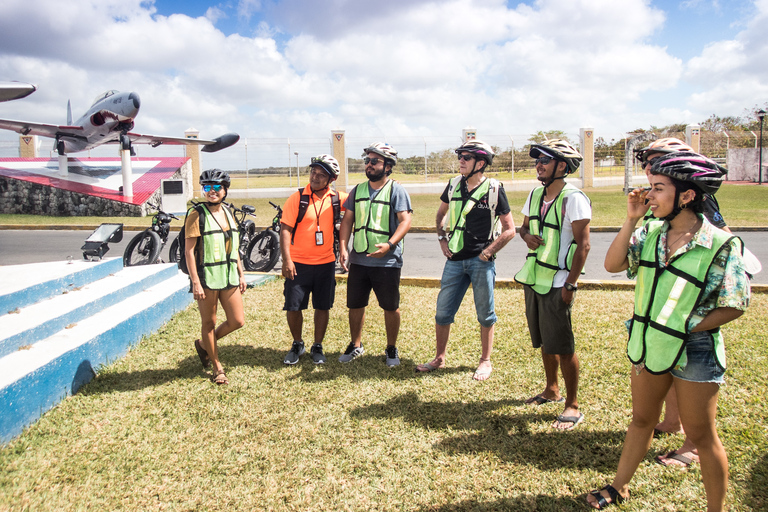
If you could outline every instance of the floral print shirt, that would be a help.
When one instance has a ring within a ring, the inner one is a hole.
[[[689,325],[690,329],[695,328],[708,313],[717,308],[728,307],[744,311],[748,307],[750,298],[750,282],[745,270],[744,260],[735,240],[731,240],[715,259],[706,276],[706,283],[701,302],[696,306]],[[626,274],[630,278],[635,278],[639,268],[640,256],[648,234],[648,222],[633,232],[628,250],[629,267]],[[715,228],[703,215],[698,215],[703,221],[701,228],[696,232],[690,242],[676,251],[670,259],[679,257],[699,245],[708,249],[712,248]],[[658,258],[662,269],[667,266],[665,251],[669,223],[664,221],[657,246]]]

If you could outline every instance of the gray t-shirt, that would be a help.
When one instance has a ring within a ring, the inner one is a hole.
[[[403,241],[399,242],[394,250],[380,258],[368,257],[366,253],[357,253],[353,247],[353,236],[349,246],[350,252],[350,264],[354,264],[371,267],[390,267],[401,268],[403,264],[402,256],[403,250]],[[390,199],[390,224],[393,233],[397,228],[399,223],[396,213],[404,211],[412,212],[412,207],[409,195],[405,189],[397,182],[393,182]],[[355,212],[355,201],[356,189],[352,189],[343,206],[349,211]],[[371,188],[369,182],[358,184],[358,187],[363,186],[368,186],[369,194],[372,201],[381,190],[375,190]]]

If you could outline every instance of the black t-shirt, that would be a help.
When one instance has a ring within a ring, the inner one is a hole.
[[[464,236],[464,244],[462,250],[455,254],[450,259],[454,261],[465,260],[479,255],[486,246],[490,245],[489,237],[491,229],[491,216],[489,212],[488,195],[487,192],[467,215]],[[511,210],[502,184],[500,182],[496,212],[497,216],[508,214]],[[463,202],[468,200],[471,195],[466,186],[466,182],[461,181],[459,185]],[[444,190],[441,196],[441,201],[450,205],[448,194],[449,183]]]

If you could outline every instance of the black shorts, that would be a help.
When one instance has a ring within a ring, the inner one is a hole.
[[[542,295],[538,294],[529,286],[524,286],[524,291],[527,321],[533,347],[542,349],[544,353],[552,355],[566,355],[575,353],[575,345],[571,319],[571,304],[567,304],[561,299],[562,288],[552,288],[549,293]]]
[[[347,306],[351,309],[357,309],[367,307],[371,290],[375,292],[380,307],[386,311],[396,311],[399,307],[400,297],[399,288],[401,272],[401,267],[371,267],[353,264],[349,268],[347,296]]]
[[[308,309],[310,292],[312,296],[313,308],[317,310],[330,310],[333,306],[335,298],[335,288],[336,284],[335,273],[336,262],[331,262],[326,264],[312,265],[295,263],[296,275],[293,280],[285,279],[284,292],[285,302],[283,310],[288,311],[296,311]]]

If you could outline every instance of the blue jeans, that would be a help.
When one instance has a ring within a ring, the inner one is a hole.
[[[671,370],[671,374],[680,379],[693,382],[716,383],[721,385],[724,381],[724,375],[725,371],[717,365],[714,352],[714,344],[712,336],[709,332],[704,331],[700,332],[690,333],[686,348],[687,363],[684,368],[680,368],[676,367]]]
[[[459,261],[446,261],[441,279],[441,288],[437,300],[435,322],[439,325],[448,325],[453,323],[455,315],[459,308],[468,288],[471,282],[473,288],[475,307],[479,323],[484,327],[490,327],[496,323],[497,319],[494,302],[494,289],[496,272],[494,262],[481,261],[479,255],[468,259]]]

